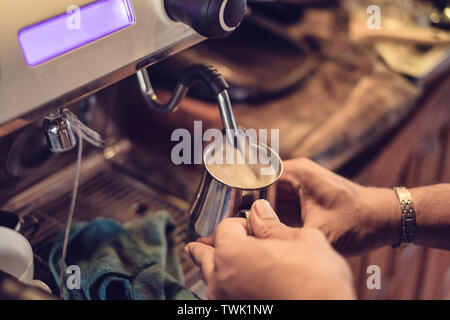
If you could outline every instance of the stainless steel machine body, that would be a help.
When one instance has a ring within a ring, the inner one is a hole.
[[[49,110],[58,108],[117,82],[143,68],[202,40],[202,37],[185,24],[171,20],[164,9],[164,0],[126,0],[134,17],[130,21],[130,25],[78,47],[37,65],[28,65],[19,36],[22,31],[30,27],[37,26],[61,15],[66,15],[66,19],[70,19],[71,13],[66,13],[76,6],[81,9],[93,3],[110,3],[117,6],[122,5],[122,0],[104,0],[100,1],[84,0],[50,0],[40,1],[16,0],[11,2],[1,1],[0,7],[0,124],[22,117],[29,119],[36,119]],[[84,13],[82,10],[79,15],[81,32],[85,23],[87,28],[92,28],[89,16],[83,21]],[[64,30],[62,37],[66,37],[77,31],[75,27],[74,30]],[[77,14],[76,10],[71,14]],[[48,32],[45,28],[42,32]]]

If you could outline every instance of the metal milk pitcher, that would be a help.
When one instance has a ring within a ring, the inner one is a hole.
[[[208,145],[205,149],[203,158],[205,167],[199,190],[189,212],[189,222],[187,240],[193,241],[200,237],[208,236],[213,233],[218,225],[223,219],[231,217],[245,217],[246,212],[250,211],[253,202],[259,199],[267,199],[273,207],[275,206],[276,188],[275,184],[283,172],[282,162],[278,154],[274,150],[263,144],[258,144],[254,142],[259,150],[270,154],[272,174],[259,183],[252,185],[240,185],[233,177],[234,172],[229,172],[228,178],[219,177],[214,171],[212,166],[208,164],[208,159],[211,155],[212,151],[212,144]],[[233,170],[232,166],[229,170]]]

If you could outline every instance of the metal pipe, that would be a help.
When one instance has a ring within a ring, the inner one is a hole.
[[[146,69],[142,69],[136,73],[141,91],[147,103],[150,108],[161,113],[166,114],[174,111],[178,108],[181,101],[187,94],[189,88],[179,82],[176,87],[172,96],[167,103],[162,103],[158,98],[151,84],[148,73]]]
[[[228,92],[226,88],[228,87],[226,83],[216,70],[206,66],[197,66],[197,69],[191,68],[186,69],[184,76],[184,80],[179,81],[170,100],[166,103],[161,102],[157,96],[152,86],[147,70],[146,68],[137,71],[138,82],[142,93],[148,105],[151,109],[165,114],[175,111],[179,106],[182,99],[185,98],[190,88],[195,81],[194,80],[198,79],[215,88],[222,88],[220,91],[216,89],[218,105],[224,129],[229,142],[234,145],[234,137],[238,134],[236,122],[233,114],[231,101]],[[191,84],[189,85],[185,85],[186,82]],[[207,75],[213,75],[210,77]]]
[[[221,116],[223,124],[224,129],[229,130],[234,130],[234,132],[237,132],[237,127],[232,109],[232,106],[229,95],[227,90],[224,90],[218,94],[217,98],[219,109]]]

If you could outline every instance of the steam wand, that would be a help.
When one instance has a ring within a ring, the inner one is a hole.
[[[194,86],[197,81],[201,81],[210,87],[210,88],[216,96],[223,125],[229,142],[233,144],[234,139],[231,133],[237,134],[237,126],[235,120],[229,95],[227,90],[229,87],[224,78],[212,66],[208,66],[201,64],[196,64],[187,68],[182,74],[179,79],[172,96],[168,102],[164,103],[159,100],[151,84],[147,70],[143,69],[137,71],[137,76],[140,88],[148,106],[153,110],[166,114],[175,111],[179,106],[182,99],[185,98],[190,88]]]

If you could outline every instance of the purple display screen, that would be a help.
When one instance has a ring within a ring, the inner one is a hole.
[[[99,39],[124,28],[133,25],[135,21],[135,17],[129,0],[100,0],[79,8],[75,6],[69,7],[66,13],[20,30],[18,37],[19,43],[23,52],[27,65],[31,66],[35,66],[75,49]]]

